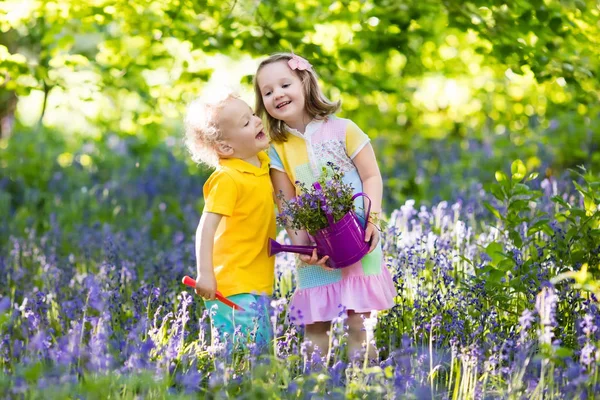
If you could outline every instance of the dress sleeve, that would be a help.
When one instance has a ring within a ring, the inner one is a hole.
[[[282,172],[285,172],[285,170],[282,162],[280,157],[275,148],[273,145],[271,145],[268,152],[268,155],[270,159],[270,168],[278,170]]]
[[[351,160],[370,142],[370,138],[356,125],[353,121],[349,120],[346,129],[346,151]]]
[[[217,170],[209,178],[206,182],[203,188],[205,202],[204,211],[231,217],[237,200],[237,187],[233,178],[228,174],[226,172]]]

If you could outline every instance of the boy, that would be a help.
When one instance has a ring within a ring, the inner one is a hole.
[[[275,216],[273,192],[269,174],[269,158],[264,151],[269,145],[269,137],[264,133],[261,119],[255,115],[249,105],[231,92],[220,98],[208,101],[196,100],[188,107],[185,123],[186,127],[185,142],[194,160],[216,168],[204,185],[203,190],[205,205],[196,233],[196,248],[197,268],[196,293],[204,297],[207,309],[211,309],[212,325],[216,327],[222,340],[228,337],[235,341],[234,333],[237,327],[244,337],[253,336],[257,343],[264,344],[272,338],[267,307],[261,295],[272,295],[274,279],[274,258],[268,256],[268,239],[275,237]],[[225,296],[246,310],[237,311],[214,299],[217,288]]]

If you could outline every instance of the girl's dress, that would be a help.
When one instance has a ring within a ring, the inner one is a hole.
[[[397,293],[392,278],[384,262],[381,246],[377,246],[374,250],[357,263],[341,269],[327,270],[317,265],[309,265],[298,262],[297,275],[297,289],[292,298],[289,310],[289,320],[298,326],[321,321],[330,321],[350,310],[360,313],[388,309],[394,305],[394,299]],[[314,120],[308,124],[303,134],[292,128],[286,128],[289,134],[286,142],[272,144],[269,153],[272,168],[286,173],[295,186],[298,195],[299,189],[295,182],[302,182],[308,187],[320,177],[323,167],[331,162],[340,168],[344,175],[344,182],[352,185],[355,193],[362,192],[362,181],[352,160],[369,142],[368,136],[351,120],[330,116],[323,120]],[[355,207],[358,215],[364,222],[363,197],[357,197]]]

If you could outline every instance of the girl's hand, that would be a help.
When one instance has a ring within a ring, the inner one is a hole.
[[[323,268],[327,270],[334,270],[326,265],[326,263],[329,258],[329,256],[325,256],[320,259],[318,257],[316,249],[313,249],[313,252],[311,256],[300,254],[302,255],[299,255],[300,260],[305,263],[311,265],[319,265]]]
[[[373,251],[376,247],[378,244],[380,240],[380,235],[379,231],[377,227],[374,223],[370,222],[368,222],[367,227],[365,233],[365,242],[369,242],[370,240],[370,246],[369,253]]]
[[[197,294],[201,296],[206,300],[216,300],[216,294],[217,286],[215,276],[214,278],[214,274],[212,277],[206,277],[198,276],[196,279],[196,283],[195,290]]]

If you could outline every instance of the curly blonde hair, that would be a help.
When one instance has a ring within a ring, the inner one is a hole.
[[[292,70],[302,82],[305,96],[305,109],[311,118],[323,119],[339,110],[341,103],[340,101],[334,102],[330,101],[323,93],[318,83],[318,77],[312,67],[305,70]],[[255,112],[260,117],[266,116],[267,127],[272,140],[276,142],[283,142],[287,141],[287,135],[284,122],[269,115],[265,107],[260,90],[257,77],[261,69],[267,65],[281,61],[287,62],[295,55],[291,53],[275,53],[260,63],[254,76],[255,106]]]
[[[184,142],[186,147],[190,153],[193,160],[198,163],[202,163],[211,167],[215,167],[219,165],[219,156],[216,150],[217,142],[222,138],[222,133],[219,129],[218,124],[218,115],[228,101],[240,97],[234,92],[226,90],[217,95],[212,94],[209,96],[200,97],[191,102],[187,108],[186,115],[184,120],[185,132]]]

